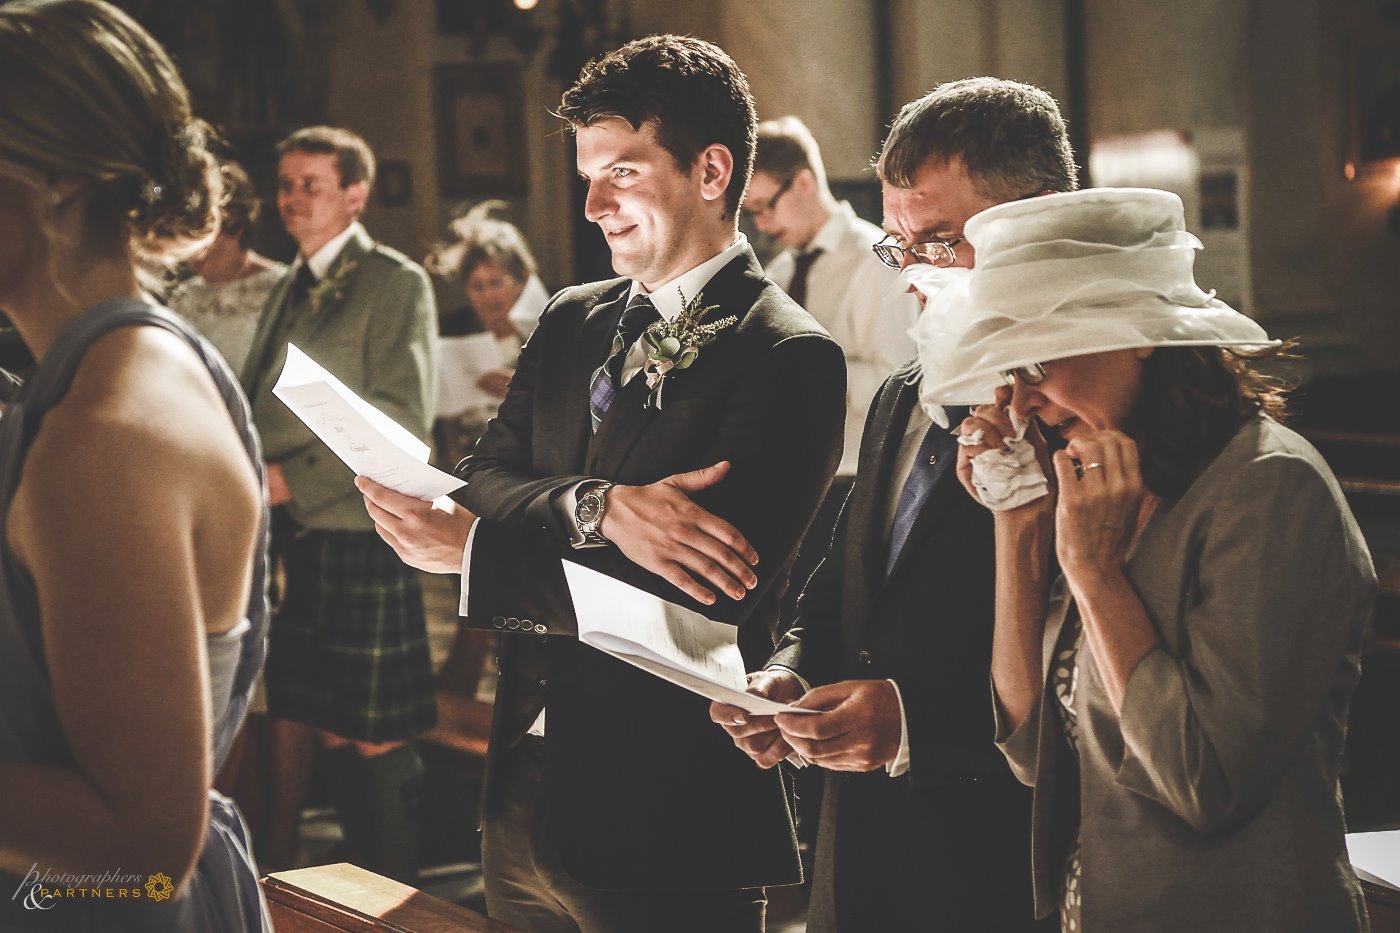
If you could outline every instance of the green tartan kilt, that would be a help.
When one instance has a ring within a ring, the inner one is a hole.
[[[417,571],[406,566],[376,532],[299,530],[283,515],[274,525],[273,546],[284,564],[285,590],[271,624],[265,676],[270,716],[300,722],[348,739],[376,743],[410,739],[436,724],[437,714],[421,590]]]

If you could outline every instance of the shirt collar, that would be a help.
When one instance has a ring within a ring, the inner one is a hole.
[[[656,287],[649,295],[662,318],[668,321],[674,320],[681,312],[686,302],[693,301],[716,273],[747,248],[748,242],[744,233],[738,233],[733,244],[721,252],[684,273]],[[646,294],[641,284],[633,280],[627,297],[628,303],[639,294]]]
[[[804,253],[819,249],[829,253],[840,249],[843,230],[848,226],[855,213],[848,201],[841,201],[819,230],[805,250],[798,252]]]
[[[356,220],[329,241],[308,259],[304,261],[299,255],[293,265],[293,274],[304,264],[308,266],[318,281],[324,278],[333,262],[350,239],[365,228]]]

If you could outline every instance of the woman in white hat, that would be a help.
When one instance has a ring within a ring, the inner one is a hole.
[[[1278,422],[1284,403],[1278,387],[1248,367],[1274,344],[1255,323],[1196,287],[1191,269],[1199,242],[1184,230],[1180,199],[1161,191],[1092,189],[996,206],[969,220],[965,234],[978,251],[976,270],[934,274],[920,342],[927,404],[982,403],[961,426],[959,473],[971,494],[995,510],[998,599],[992,670],[1002,748],[1021,780],[1034,786],[1034,888],[1039,915],[1060,910],[1063,931],[1353,931],[1367,928],[1364,903],[1346,854],[1338,778],[1350,697],[1358,679],[1361,642],[1376,587],[1365,543],[1329,469],[1311,445]],[[1038,429],[1046,424],[1068,444],[1050,455]]]

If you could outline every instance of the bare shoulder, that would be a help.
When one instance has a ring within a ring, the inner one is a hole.
[[[155,327],[128,327],[115,330],[96,341],[80,365],[67,395],[49,412],[35,442],[33,456],[43,456],[51,445],[60,444],[67,450],[101,444],[103,449],[127,451],[147,450],[152,456],[177,457],[182,469],[199,469],[221,463],[227,440],[237,441],[236,432],[212,377],[193,350],[178,336]],[[117,464],[111,456],[102,455],[106,469],[136,468],[137,464]],[[147,462],[140,469],[161,469],[162,464]]]
[[[59,528],[93,514],[158,509],[166,513],[166,531],[173,524],[194,525],[213,509],[226,507],[243,514],[255,509],[260,496],[255,473],[211,376],[192,349],[179,337],[155,327],[127,327],[106,334],[91,347],[81,363],[68,393],[46,416],[28,453],[15,498],[11,537],[13,545],[26,529],[37,532],[40,520]]]

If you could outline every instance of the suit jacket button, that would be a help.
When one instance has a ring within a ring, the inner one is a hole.
[[[856,654],[856,659],[862,666],[869,666],[872,662],[872,658],[871,654],[868,650],[862,649]]]
[[[534,627],[534,631],[538,634],[542,635],[546,634],[548,630],[546,625],[537,623]]]
[[[520,627],[520,620],[510,616],[506,621],[506,628],[509,630],[518,630]]]
[[[540,679],[538,682],[538,687],[542,690],[546,689],[547,685],[547,679]]]
[[[492,622],[493,626],[498,629],[502,629],[505,625],[505,621],[504,617],[498,615],[493,617]]]

